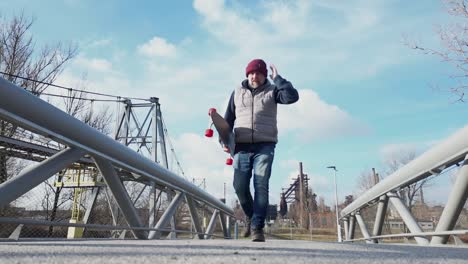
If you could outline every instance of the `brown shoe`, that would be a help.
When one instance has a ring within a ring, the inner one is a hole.
[[[257,228],[253,230],[252,241],[255,242],[265,242],[265,238],[263,228]]]
[[[251,234],[251,219],[246,219],[245,225],[242,235],[244,237],[249,237]]]

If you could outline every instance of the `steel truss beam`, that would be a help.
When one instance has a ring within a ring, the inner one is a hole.
[[[85,153],[83,150],[75,148],[68,148],[59,152],[46,160],[27,169],[19,175],[1,184],[0,185],[0,207],[7,205],[38,185],[51,177],[55,174],[66,168],[71,164],[81,158]]]
[[[142,221],[139,217],[136,209],[133,205],[133,203],[120,179],[119,178],[114,168],[110,162],[104,159],[97,157],[92,157],[96,162],[97,166],[105,180],[114,197],[128,224],[131,226],[143,227]],[[133,231],[135,237],[141,239],[145,239],[147,236],[146,232],[138,231]]]
[[[179,192],[174,200],[179,200],[182,194],[187,195],[192,199],[212,207],[216,214],[234,215],[233,211],[219,200],[193,184],[167,169],[167,157],[164,157],[163,162],[165,168],[101,133],[28,92],[0,77],[0,118],[56,141],[69,147],[38,164],[31,169],[12,179],[0,185],[0,205],[6,205],[61,170],[78,161],[86,154],[92,156],[99,168],[110,188],[129,225],[136,228],[135,235],[139,238],[147,238],[146,234],[138,228],[142,225],[135,208],[126,191],[116,171],[124,171],[132,175],[138,175],[139,181],[148,183],[153,182],[158,186],[163,186],[166,190]],[[129,131],[128,122],[132,116],[137,123],[137,119],[127,111],[127,115],[121,118],[127,117],[125,130]],[[138,132],[138,137],[147,136],[141,127]],[[152,122],[163,122],[159,113]],[[93,195],[93,201],[97,196],[97,191]],[[160,133],[164,135],[161,125]],[[153,141],[156,146],[156,136]],[[147,117],[142,126],[147,122]],[[16,102],[22,102],[21,106]]]
[[[341,211],[341,217],[344,217],[366,206],[373,201],[378,200],[381,196],[393,191],[407,186],[418,181],[426,178],[444,169],[463,161],[468,153],[468,126],[465,126],[454,134],[398,170],[385,178],[362,195]]]
[[[416,242],[420,245],[428,245],[429,241],[426,237],[432,236],[431,244],[445,244],[451,231],[452,232],[457,220],[468,197],[468,126],[465,126],[448,138],[415,159],[378,183],[341,211],[341,217],[343,221],[349,222],[347,241],[357,241],[353,237],[352,223],[350,218],[353,214],[357,214],[360,210],[367,207],[378,203],[374,226],[371,239],[376,244],[380,238],[393,237],[415,237]],[[425,179],[429,177],[440,173],[447,168],[459,164],[463,162],[457,177],[457,181],[454,186],[435,232],[423,232],[414,217],[395,192],[412,184]],[[411,233],[398,235],[382,235],[383,224],[388,205],[388,200],[394,206]],[[364,240],[368,240],[369,236],[365,235]]]
[[[413,233],[421,233],[423,232],[416,220],[413,216],[409,210],[404,204],[396,193],[390,192],[386,195],[389,197],[389,200],[398,212],[400,216],[412,234]],[[419,237],[415,237],[416,242],[420,245],[426,245],[430,242],[425,238]]]
[[[164,213],[159,220],[154,228],[157,229],[165,228],[173,218],[175,212],[183,198],[183,193],[177,193],[168,207]],[[148,238],[151,239],[160,239],[161,237],[161,232],[157,231],[151,231],[149,234]]]
[[[216,225],[216,220],[219,214],[219,210],[214,210],[208,226],[206,231],[205,238],[206,239],[210,239],[212,235],[214,232]]]
[[[454,184],[446,205],[439,220],[438,224],[435,231],[438,232],[453,230],[461,212],[467,200],[468,194],[468,156],[467,156],[457,174],[456,180]],[[446,236],[436,236],[432,237],[431,244],[446,244],[449,236],[445,235]]]
[[[356,219],[359,225],[361,232],[362,233],[364,238],[365,238],[367,243],[371,242],[370,241],[370,235],[366,225],[364,221],[364,220],[360,214],[361,213],[357,213],[355,216]]]
[[[388,196],[384,195],[379,198],[379,201],[373,230],[373,236],[378,236],[382,234],[382,231],[384,223],[385,215],[387,211],[388,201]],[[378,243],[378,239],[372,239],[373,243]]]
[[[188,206],[192,221],[192,223],[196,233],[198,233],[198,236],[197,234],[198,239],[203,239],[204,237],[204,235],[199,233],[203,232],[202,231],[202,226],[201,226],[197,211],[196,212],[196,207],[194,202],[193,199],[192,199],[186,195],[184,195],[186,202]]]

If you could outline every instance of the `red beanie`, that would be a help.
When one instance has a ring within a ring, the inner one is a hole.
[[[246,75],[247,77],[249,73],[253,72],[257,72],[262,73],[266,78],[267,76],[267,67],[265,62],[261,59],[254,59],[247,65],[246,70]]]

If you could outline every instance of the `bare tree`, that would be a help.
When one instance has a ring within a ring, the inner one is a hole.
[[[360,195],[364,193],[368,190],[370,189],[379,182],[379,175],[376,173],[374,168],[371,169],[373,170],[369,170],[363,171],[358,179],[358,191],[357,189],[358,195]],[[362,209],[360,213],[363,218],[368,221],[373,221],[373,219],[376,213],[377,209],[375,206],[371,206],[373,207],[369,207]],[[345,197],[345,203],[351,203],[354,199],[353,195],[349,195]]]
[[[347,195],[346,197],[345,195],[345,200],[343,204],[342,203],[343,207],[349,206],[347,205],[351,204],[354,200],[354,196],[352,195]]]
[[[371,171],[367,170],[362,172],[358,180],[357,186],[358,190],[357,190],[359,194],[361,194],[365,192],[371,188],[375,185],[380,181],[380,175],[376,172],[374,168],[373,167]]]
[[[49,83],[53,83],[64,68],[65,64],[75,56],[77,52],[77,48],[71,45],[65,47],[61,42],[51,46],[47,45],[41,49],[37,49],[30,33],[31,28],[34,22],[32,18],[28,19],[22,14],[15,16],[10,20],[4,19],[0,20],[0,70],[3,74],[3,77],[13,83],[28,90],[34,94],[39,95],[48,87]],[[0,135],[11,137],[17,132],[17,126],[6,121],[0,120]],[[5,155],[0,155],[0,183],[6,181],[10,176],[8,173],[8,162],[9,158]],[[27,78],[24,79],[18,78],[19,76]]]
[[[107,135],[111,133],[111,121],[112,115],[109,111],[109,107],[105,107],[97,110],[94,104],[94,100],[87,98],[87,90],[85,82],[85,77],[83,77],[81,81],[77,86],[79,88],[69,91],[67,96],[63,100],[64,107],[64,111],[70,115],[80,120],[84,123],[96,129],[100,132]]]
[[[371,188],[375,185],[374,183],[373,176],[372,172],[365,170],[367,171],[362,171],[359,178],[358,177],[357,190],[358,194],[361,194],[365,192]]]
[[[400,195],[407,207],[411,211],[416,201],[416,199],[420,197],[420,193],[423,188],[428,186],[428,181],[432,178],[429,177],[415,183],[409,185],[401,190],[400,191]],[[389,175],[395,172],[402,167],[411,161],[415,159],[416,155],[415,151],[411,150],[406,151],[402,151],[386,160],[387,174]]]
[[[81,87],[85,83],[83,78],[78,86],[79,89],[69,90],[67,97],[64,98],[63,103],[64,111],[70,115],[80,120],[103,133],[108,134],[110,131],[110,123],[111,115],[108,111],[108,107],[96,112],[95,112],[93,104],[87,104],[88,100],[86,94],[86,87]],[[46,186],[44,196],[42,200],[42,204],[43,208],[46,212],[46,220],[55,221],[58,209],[68,201],[73,201],[74,192],[67,192],[61,196],[64,187],[60,186],[55,187],[47,181],[45,183]],[[57,177],[58,182],[62,182],[65,171],[62,171]],[[50,225],[48,235],[52,237],[53,231],[53,226]],[[53,204],[49,210],[51,202]]]
[[[464,98],[467,87],[465,81],[468,74],[467,64],[468,62],[468,43],[467,38],[468,26],[467,22],[468,17],[467,0],[442,0],[446,7],[447,12],[452,16],[458,18],[460,22],[443,26],[437,26],[435,30],[439,37],[444,48],[440,50],[428,48],[405,40],[406,45],[414,49],[421,51],[425,54],[434,55],[440,57],[442,60],[451,64],[455,67],[455,72],[449,76],[457,83],[455,85],[449,88],[449,91],[457,96],[459,101],[464,102]]]

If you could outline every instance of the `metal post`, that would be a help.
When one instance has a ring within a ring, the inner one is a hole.
[[[203,239],[204,235],[200,234],[202,232],[202,228],[200,222],[196,209],[195,205],[193,201],[189,196],[185,195],[184,195],[186,202],[188,206],[192,221],[195,232],[199,233],[198,234],[197,236],[199,239]]]
[[[130,100],[126,99],[125,102],[126,106],[125,107],[125,121],[124,125],[125,135],[124,142],[126,146],[128,145],[129,141],[129,134],[130,124],[131,106],[132,104]]]
[[[311,242],[313,239],[313,224],[312,213],[309,213],[309,221],[310,237]]]
[[[338,238],[338,242],[342,242],[341,229],[340,223],[339,220],[339,209],[338,204],[337,187],[336,172],[337,170],[335,169],[334,177],[335,193],[335,199],[336,215],[337,233]]]
[[[384,195],[379,198],[379,199],[376,216],[373,229],[373,236],[378,236],[382,234],[382,231],[384,223],[385,215],[387,210],[388,200],[388,196]],[[378,239],[373,239],[372,242],[374,243],[378,243]]]
[[[152,109],[151,107],[152,114],[151,127],[152,135],[151,140],[152,144],[151,157],[152,161],[157,162],[157,138],[158,134],[157,127],[157,101],[152,101]],[[151,227],[155,225],[156,195],[156,191],[155,182],[151,181],[150,184],[149,207],[149,227]]]
[[[23,224],[19,224],[15,229],[10,235],[8,238],[10,240],[19,240],[20,235],[23,227],[25,225]]]
[[[232,238],[231,234],[232,230],[232,220],[230,216],[228,215],[226,215],[227,231],[227,235],[228,235],[227,237],[231,239]]]
[[[454,228],[458,218],[466,202],[468,195],[468,156],[467,154],[459,171],[446,205],[442,213],[438,224],[435,231],[439,232],[451,230]],[[449,236],[445,235],[446,236],[433,236],[430,244],[446,244]]]
[[[355,216],[354,214],[351,214],[349,224],[349,238],[347,239],[351,240],[354,239],[355,229],[356,224],[355,226],[356,221]]]
[[[162,116],[160,106],[157,100],[156,103],[156,115],[157,127],[159,131],[159,135],[160,143],[162,158],[162,163],[165,168],[168,169],[168,161],[166,148],[165,139],[164,129],[162,120]]]
[[[239,231],[238,226],[238,222],[239,221],[235,220],[234,227],[234,236],[236,240],[238,239]]]
[[[219,221],[220,223],[222,228],[223,234],[225,239],[229,238],[229,235],[226,223],[226,219],[225,215],[221,212],[220,211],[218,215]]]
[[[183,193],[178,193],[174,198],[164,213],[159,220],[154,228],[159,229],[165,228],[169,222],[172,218],[179,204],[183,197]],[[159,239],[161,236],[161,231],[151,231],[148,237],[150,239]]]
[[[298,175],[299,183],[299,224],[301,228],[304,228],[305,227],[304,220],[304,205],[305,201],[304,196],[305,198],[304,192],[304,179],[302,162],[299,162],[299,177]]]
[[[390,192],[386,195],[388,196],[390,201],[395,208],[398,212],[402,219],[404,221],[411,233],[420,233],[424,232],[422,230],[415,219],[411,213],[398,196],[398,195],[392,192]],[[415,237],[416,242],[420,245],[427,245],[430,243],[429,242],[426,238],[422,237]]]
[[[65,168],[72,163],[80,159],[85,153],[83,150],[75,148],[68,148],[59,152],[47,159],[27,169],[19,175],[1,184],[0,185],[0,207],[7,205],[32,189],[52,176]]]
[[[348,219],[350,218],[346,217],[345,217],[343,221],[344,225],[345,239],[345,240],[349,240],[349,221]]]
[[[219,214],[219,210],[215,209],[212,216],[208,226],[207,229],[205,236],[205,239],[210,239],[214,231],[216,224],[216,219]]]
[[[337,240],[338,242],[342,242],[341,231],[341,227],[339,221],[339,212],[338,203],[337,186],[336,173],[337,171],[336,166],[330,166],[326,168],[329,168],[334,170],[334,177],[335,195],[335,205],[336,217],[337,235]]]
[[[366,225],[364,221],[364,220],[360,214],[361,213],[356,213],[355,217],[358,223],[362,234],[364,238],[369,239],[365,241],[367,242],[365,243],[369,243],[370,241],[370,235]]]
[[[94,159],[98,168],[105,180],[127,222],[131,226],[139,227],[143,227],[143,223],[139,217],[136,209],[123,184],[119,178],[114,168],[110,162],[97,156],[93,156],[93,160]],[[147,239],[147,231],[136,231],[132,230],[133,234],[140,239]]]
[[[163,126],[161,110],[159,102],[159,98],[152,97],[152,102],[156,103],[155,104],[156,114],[156,126],[158,130],[159,134],[159,140],[161,152],[161,161],[163,165],[166,169],[169,169],[168,164],[168,160],[165,139],[164,126]],[[172,198],[174,194],[174,190],[167,189],[167,198],[168,200],[172,199]],[[170,222],[171,226],[173,230],[176,228],[176,221],[175,216],[174,214]],[[168,236],[169,238],[174,239],[176,238],[176,234],[175,232],[171,232]]]
[[[168,187],[166,193],[166,194],[168,201],[174,199],[175,193],[175,191],[171,190]],[[175,211],[174,214],[172,214],[170,221],[171,230],[175,230],[176,228],[176,226]],[[167,238],[172,239],[176,239],[176,233],[172,231],[168,234]]]

